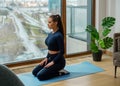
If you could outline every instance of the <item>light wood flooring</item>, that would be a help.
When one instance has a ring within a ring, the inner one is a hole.
[[[80,56],[71,58],[67,58],[66,61],[67,61],[67,65],[77,63],[79,63],[83,61],[87,61],[91,62],[96,65],[104,69],[105,70],[104,72],[100,72],[95,74],[88,75],[76,78],[74,78],[70,79],[57,82],[46,85],[43,86],[120,86],[120,68],[118,68],[117,74],[117,78],[114,78],[114,68],[112,60],[112,56],[104,55],[103,54],[102,60],[101,62],[97,62],[93,61],[91,55],[86,55],[88,56]],[[28,72],[30,72],[36,64],[32,64],[30,65],[24,66],[11,68],[16,74]]]

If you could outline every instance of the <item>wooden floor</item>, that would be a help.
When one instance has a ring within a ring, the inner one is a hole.
[[[66,59],[67,61],[67,65],[77,63],[79,63],[83,61],[87,61],[91,62],[96,65],[104,69],[106,71],[98,73],[84,76],[76,78],[74,78],[70,79],[57,82],[46,85],[43,86],[120,86],[120,68],[118,68],[117,74],[117,78],[114,78],[114,65],[113,67],[112,57],[107,55],[103,55],[102,61],[100,62],[96,62],[92,61],[91,55],[86,55],[88,56],[80,56],[72,58],[68,58]],[[32,64],[30,65],[19,67],[10,68],[16,73],[16,74],[28,72],[30,72],[36,64]]]

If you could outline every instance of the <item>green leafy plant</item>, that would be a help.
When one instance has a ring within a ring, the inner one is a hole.
[[[92,26],[94,25],[88,25],[86,28],[86,30],[89,34],[90,32],[91,37],[91,41],[90,45],[91,51],[95,53],[99,51],[101,49],[107,49],[111,47],[112,47],[113,43],[113,38],[112,38],[107,35],[111,32],[111,28],[115,23],[115,18],[113,17],[106,17],[102,19],[102,25],[101,23],[102,28],[100,32],[97,31],[96,27]]]

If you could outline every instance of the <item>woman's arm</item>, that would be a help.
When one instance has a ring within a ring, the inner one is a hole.
[[[41,66],[45,64],[46,66],[48,59],[49,58],[46,58],[39,63]]]
[[[56,40],[57,40],[58,48],[59,48],[59,52],[57,56],[53,59],[54,63],[58,62],[61,57],[63,57],[64,53],[64,39],[62,35],[59,35]]]

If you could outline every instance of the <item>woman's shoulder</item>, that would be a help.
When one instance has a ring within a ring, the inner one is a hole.
[[[48,36],[52,35],[52,32],[50,32],[49,31]]]
[[[56,37],[63,37],[62,33],[59,31],[55,33]]]

